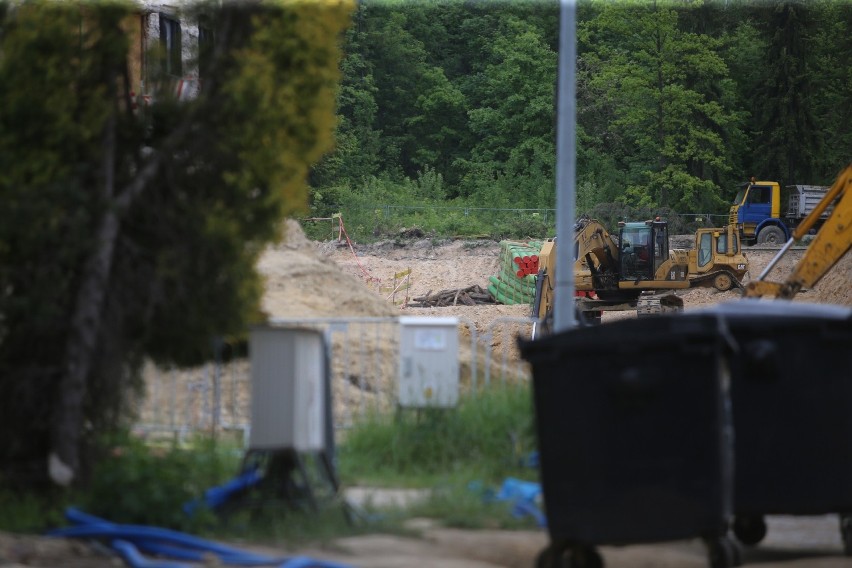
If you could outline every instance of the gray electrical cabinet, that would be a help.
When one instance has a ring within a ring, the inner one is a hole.
[[[324,387],[327,347],[323,333],[313,329],[279,328],[268,326],[252,328],[250,335],[250,354],[252,395],[251,402],[251,427],[248,446],[252,449],[293,449],[300,452],[324,450],[326,443],[326,400]]]
[[[449,317],[400,317],[400,347],[398,401],[400,406],[417,408],[430,407],[451,407],[457,404],[459,392],[458,331],[458,319]]]

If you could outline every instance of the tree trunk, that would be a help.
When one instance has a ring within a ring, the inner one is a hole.
[[[159,173],[163,163],[163,156],[172,156],[176,148],[185,148],[193,117],[187,116],[126,186],[116,191],[117,121],[119,110],[116,104],[105,125],[102,162],[103,182],[102,193],[105,209],[97,231],[97,240],[85,264],[68,335],[62,374],[51,420],[51,452],[48,458],[48,470],[52,479],[62,485],[70,485],[80,468],[80,444],[84,423],[84,407],[90,375],[97,352],[116,246],[120,235],[121,217]],[[129,92],[128,70],[123,67],[105,83],[113,86],[119,74],[123,74],[125,91]],[[222,30],[226,37],[230,34],[230,24]],[[222,57],[222,48],[217,46],[216,57]],[[113,92],[113,99],[117,100],[118,93]]]
[[[52,480],[63,485],[71,483],[80,466],[79,454],[83,420],[83,405],[87,392],[88,381],[97,349],[97,342],[101,327],[116,245],[119,237],[122,215],[158,174],[163,163],[163,155],[171,155],[175,148],[185,144],[191,120],[187,119],[172,133],[160,152],[155,152],[149,161],[128,184],[119,191],[115,191],[116,133],[116,118],[114,113],[106,125],[103,166],[104,178],[103,194],[107,205],[99,226],[95,247],[84,265],[83,274],[69,331],[64,365],[51,426],[51,452],[48,465]]]
[[[49,461],[50,476],[56,482],[63,485],[71,483],[79,468],[80,441],[83,425],[83,407],[101,325],[115,249],[120,227],[119,212],[113,203],[115,176],[116,134],[116,119],[114,113],[107,121],[104,140],[103,191],[107,205],[99,226],[95,246],[85,264],[68,335],[64,367],[52,422],[52,451]]]

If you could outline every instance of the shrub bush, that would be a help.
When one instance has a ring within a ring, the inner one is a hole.
[[[210,511],[199,508],[191,517],[184,512],[183,505],[202,496],[205,490],[223,482],[237,473],[239,465],[238,453],[209,439],[197,439],[187,448],[174,444],[163,446],[150,446],[140,439],[125,433],[106,438],[103,442],[103,450],[109,458],[99,461],[90,484],[81,497],[80,506],[89,513],[103,517],[113,522],[152,525],[181,530],[197,529],[212,522],[214,518]]]

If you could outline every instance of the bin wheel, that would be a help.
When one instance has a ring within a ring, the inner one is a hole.
[[[732,539],[724,536],[724,541],[725,545],[729,547],[731,551],[733,560],[733,566],[737,567],[743,565],[742,551],[741,547]]]
[[[767,533],[767,526],[765,520],[760,515],[742,515],[734,517],[733,530],[734,534],[739,541],[745,545],[750,546],[754,546],[764,539]]]
[[[840,519],[840,527],[845,556],[852,556],[852,514],[841,514]]]
[[[553,546],[546,546],[538,555],[535,564],[535,568],[562,568],[559,561],[561,557],[561,553],[555,550]]]
[[[710,568],[731,568],[741,565],[742,562],[738,547],[731,540],[726,537],[717,537],[707,541],[708,554],[709,564]]]
[[[564,565],[567,568],[603,568],[604,564],[601,555],[594,547],[588,546],[571,548],[570,555]]]

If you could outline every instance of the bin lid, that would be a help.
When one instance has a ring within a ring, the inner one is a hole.
[[[709,345],[718,339],[718,316],[707,314],[688,315],[680,313],[643,318],[630,318],[593,326],[569,328],[531,341],[518,337],[518,345],[522,358],[528,361],[561,358],[568,353],[588,355],[592,353],[610,356],[615,352],[613,347],[618,346],[621,351],[639,351],[656,348],[663,343],[675,350],[681,345],[696,345],[701,342]]]
[[[749,298],[724,302],[711,307],[694,310],[691,314],[705,314],[730,318],[746,317],[751,318],[800,318],[826,320],[852,320],[852,308],[831,304],[818,304],[794,302],[782,300],[768,300]]]

